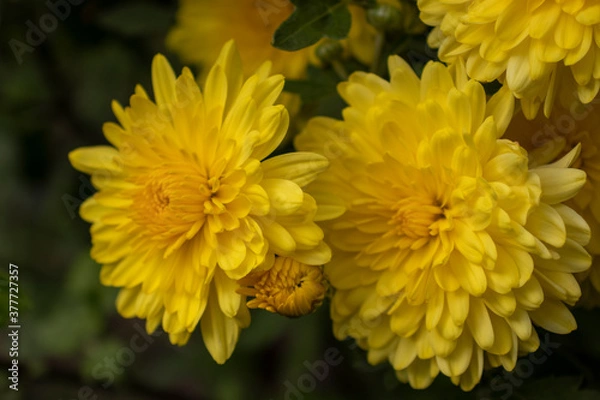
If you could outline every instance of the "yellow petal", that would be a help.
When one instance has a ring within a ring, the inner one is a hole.
[[[566,227],[568,237],[582,245],[586,245],[590,240],[591,231],[590,227],[584,218],[571,208],[563,204],[554,205],[554,208],[560,215]]]
[[[227,92],[226,97],[228,105],[225,109],[226,113],[231,105],[232,100],[238,96],[243,82],[243,76],[242,63],[240,55],[234,40],[230,40],[225,43],[215,63],[215,67],[217,66],[221,67],[227,82]]]
[[[201,320],[201,330],[205,345],[213,358],[218,364],[224,364],[231,355],[238,340],[240,328],[234,318],[230,318],[224,315],[221,310],[218,303],[217,295],[214,286],[210,290],[209,300],[204,314]]]
[[[528,310],[532,310],[537,309],[541,305],[544,300],[544,292],[538,280],[533,275],[523,286],[515,291],[515,295],[518,302],[520,306]]]
[[[283,216],[291,214],[297,211],[303,204],[304,193],[298,185],[292,181],[279,178],[281,179],[264,179],[261,184],[268,196],[271,206],[272,213],[276,216],[281,215]]]
[[[471,361],[473,350],[473,340],[469,334],[465,333],[458,339],[456,347],[452,353],[447,357],[436,357],[441,372],[450,377],[462,375],[468,368]]]
[[[277,106],[270,107],[263,111],[259,119],[259,124],[260,144],[254,148],[251,157],[252,157],[258,160],[262,160],[272,153],[280,144],[286,135],[289,125],[289,115],[287,110],[281,105],[275,105]]]
[[[326,157],[314,153],[304,152],[295,152],[278,156],[265,160],[262,164],[265,179],[272,179],[276,178],[290,180],[299,186],[304,187],[316,179],[318,175],[328,167],[329,163]]]
[[[268,214],[270,210],[270,201],[269,197],[267,193],[263,187],[259,185],[251,185],[244,188],[244,193],[249,200],[251,204],[251,214],[260,216]]]
[[[261,222],[263,233],[275,253],[282,255],[289,255],[296,250],[296,243],[288,231],[280,224],[274,221],[263,218]]]
[[[526,229],[539,239],[555,247],[562,247],[567,237],[566,228],[562,218],[552,206],[544,203],[540,203],[529,216],[527,222]]]
[[[406,368],[414,361],[417,354],[416,346],[411,338],[408,338],[400,337],[395,351],[392,355],[392,360],[391,360],[393,367],[397,370],[401,370]]]
[[[506,319],[509,324],[520,340],[524,341],[529,339],[533,330],[529,314],[526,310],[519,308],[515,309],[515,313]]]
[[[575,196],[586,182],[586,173],[581,170],[568,168],[538,168],[533,171],[539,176],[542,187],[542,195],[541,200],[549,204],[554,204],[561,203]]]
[[[224,232],[217,235],[217,247],[216,249],[217,261],[222,269],[226,270],[232,270],[240,266],[246,257],[246,254],[248,250],[246,244],[237,231],[233,231],[231,232]]]
[[[554,333],[563,334],[569,333],[577,328],[576,322],[573,316],[566,306],[562,302],[554,300],[548,300],[538,309],[530,312],[531,319],[538,325],[547,330]]]
[[[159,54],[154,57],[152,64],[152,80],[156,103],[160,107],[170,106],[176,102],[175,85],[176,77],[168,61],[162,54]]]
[[[220,270],[215,271],[214,279],[215,289],[218,296],[218,301],[220,309],[225,316],[229,318],[235,317],[240,307],[241,297],[236,291],[239,286],[234,280],[229,278],[226,273]]]
[[[495,335],[489,313],[482,299],[472,298],[471,301],[469,314],[467,321],[470,331],[477,344],[484,350],[490,348],[494,343]]]
[[[105,173],[118,175],[121,171],[121,161],[119,153],[115,148],[108,146],[95,146],[93,147],[82,147],[72,151],[69,154],[69,159],[74,168],[82,172],[90,174],[97,172],[105,172]]]

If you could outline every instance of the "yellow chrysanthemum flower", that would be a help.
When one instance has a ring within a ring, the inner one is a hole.
[[[521,146],[529,150],[530,160],[530,166],[542,165],[554,161],[577,146],[581,144],[581,153],[573,164],[587,173],[587,181],[581,191],[571,200],[567,204],[584,217],[590,226],[592,234],[591,239],[586,248],[594,257],[593,264],[588,273],[581,274],[583,295],[580,303],[587,306],[600,306],[600,96],[587,105],[580,104],[576,96],[564,97],[556,105],[550,118],[538,115],[534,120],[528,121],[521,112],[516,115],[507,130],[506,136],[519,142]]]
[[[591,234],[585,221],[563,202],[575,196],[585,182],[585,172],[568,167],[577,155],[577,148],[556,163],[528,169],[527,152],[515,142],[501,138],[513,115],[514,97],[503,89],[488,102],[481,83],[468,79],[459,64],[455,79],[441,63],[427,63],[420,80],[405,61],[397,57],[389,58],[390,82],[368,73],[356,73],[338,87],[341,95],[350,106],[343,111],[343,121],[315,117],[295,141],[299,150],[319,152],[329,158],[331,167],[306,188],[333,219],[322,224],[335,255],[324,270],[334,290],[331,312],[336,338],[353,337],[368,353],[368,361],[373,364],[388,360],[396,370],[398,378],[416,388],[426,388],[440,371],[468,391],[480,380],[484,366],[514,368],[518,355],[534,351],[540,343],[533,323],[555,333],[570,333],[577,325],[566,304],[573,305],[580,296],[580,288],[573,274],[588,269],[591,258],[584,248]]]
[[[520,100],[526,116],[531,119],[536,115],[541,105],[544,104],[544,114],[549,117],[559,87],[564,86],[568,91],[577,90],[580,100],[588,104],[600,90],[600,4],[596,0],[418,0],[422,20],[435,28],[429,37],[430,46],[438,48],[440,59],[451,64],[462,58],[466,61],[469,76],[479,81],[488,82],[500,78]]]
[[[265,270],[273,265],[275,254],[308,264],[322,264],[330,259],[330,249],[322,242],[323,232],[313,221],[317,208],[315,200],[300,189],[327,166],[327,159],[316,154],[306,153],[285,154],[263,161],[280,143],[288,128],[288,113],[282,105],[273,105],[284,85],[283,75],[270,76],[270,63],[265,63],[248,79],[244,81],[241,63],[233,42],[227,42],[209,74],[202,92],[187,67],[177,78],[165,57],[157,54],[151,66],[155,102],[138,86],[126,109],[115,102],[112,107],[120,124],[110,123],[104,125],[104,134],[112,146],[81,147],[68,155],[75,169],[92,175],[92,183],[99,191],[81,205],[81,217],[92,223],[92,257],[102,266],[101,279],[103,284],[122,288],[117,299],[117,310],[125,317],[146,318],[148,332],[153,332],[160,323],[174,344],[185,344],[199,322],[208,351],[219,364],[225,362],[232,353],[241,329],[249,324],[250,317],[244,296],[237,293],[237,281],[256,269]]]

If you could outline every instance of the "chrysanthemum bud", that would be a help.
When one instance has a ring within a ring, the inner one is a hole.
[[[383,31],[390,31],[403,29],[403,22],[402,11],[398,8],[388,4],[379,4],[367,11],[367,19],[370,24],[376,28]]]
[[[255,271],[237,282],[241,285],[237,293],[255,297],[246,304],[250,308],[260,308],[289,317],[297,317],[311,313],[322,304],[326,291],[325,279],[321,267],[304,264],[287,257],[277,257],[272,268],[265,271]]]
[[[336,60],[340,59],[344,51],[342,44],[339,41],[328,39],[320,43],[314,53],[323,64],[328,64]]]

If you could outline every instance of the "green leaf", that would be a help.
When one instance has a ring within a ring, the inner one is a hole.
[[[23,341],[23,357],[39,357],[40,354],[50,356],[67,356],[74,353],[86,342],[98,334],[103,325],[102,317],[87,304],[80,302],[74,302],[65,296],[54,308],[49,314],[28,323],[29,330],[24,332]]]
[[[287,80],[285,83],[285,90],[289,92],[298,94],[301,96],[303,103],[312,103],[322,98],[336,93],[336,85],[324,85],[318,82],[299,80]]]
[[[308,2],[304,0],[294,0],[295,10],[289,18],[283,22],[274,34],[273,45],[281,50],[296,51],[314,44],[324,37],[340,40],[347,36],[351,25],[351,15],[347,7],[347,2],[338,0],[323,0]]]
[[[248,330],[241,335],[240,340],[236,348],[236,351],[251,351],[256,349],[265,348],[271,345],[279,339],[284,333],[285,329],[289,327],[289,320],[281,317],[281,316],[261,310],[252,314],[254,328]]]
[[[85,251],[80,253],[69,270],[66,279],[64,288],[69,296],[74,299],[85,299],[90,293],[98,290],[99,286],[99,273],[100,267],[89,257],[89,252]]]
[[[354,5],[361,6],[359,7],[365,8],[369,8],[374,7],[378,4],[377,1],[378,0],[353,0],[351,3]]]
[[[83,355],[79,356],[81,361],[79,367],[82,376],[89,377],[93,377],[97,375],[103,378],[95,382],[91,381],[90,383],[100,383],[105,384],[109,382],[106,377],[105,373],[110,373],[110,369],[106,365],[107,360],[114,360],[118,354],[124,352],[124,349],[128,349],[127,344],[119,339],[110,337],[105,337],[100,340],[96,340],[92,341],[82,349]],[[123,374],[113,372],[112,376],[118,381],[123,378]],[[122,366],[117,364],[120,369]],[[124,369],[119,370],[124,372]]]
[[[303,103],[313,103],[325,97],[337,94],[337,85],[339,81],[339,77],[331,70],[323,70],[313,66],[308,66],[308,80],[286,80],[284,90],[290,92],[298,94],[301,96]]]

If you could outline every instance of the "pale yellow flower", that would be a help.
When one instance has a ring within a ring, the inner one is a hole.
[[[285,154],[265,160],[286,135],[289,120],[286,108],[274,104],[284,85],[283,75],[270,75],[270,63],[265,63],[246,80],[243,76],[241,61],[233,42],[227,42],[216,60],[201,91],[189,69],[185,68],[177,78],[165,57],[157,54],[152,64],[153,101],[139,85],[125,110],[116,101],[112,106],[119,123],[105,123],[104,134],[112,145],[80,148],[71,152],[68,157],[75,168],[89,174],[98,192],[82,204],[80,212],[83,219],[92,223],[92,257],[103,266],[100,277],[103,284],[121,288],[117,301],[118,311],[126,318],[146,318],[148,333],[162,325],[173,344],[184,345],[199,323],[207,350],[218,363],[224,363],[232,354],[241,330],[250,323],[250,315],[237,281],[255,270],[267,270],[273,265],[276,254],[304,263],[318,265],[328,261],[331,252],[323,240],[323,232],[313,221],[317,208],[315,200],[301,189],[328,165],[324,156],[308,153]]]
[[[582,293],[573,273],[587,271],[592,260],[584,248],[591,234],[585,220],[563,203],[575,196],[585,183],[585,172],[568,166],[578,157],[578,147],[555,163],[529,169],[527,152],[515,142],[501,138],[513,114],[514,98],[505,88],[487,102],[482,84],[467,78],[459,63],[454,77],[441,63],[427,63],[420,80],[407,63],[397,57],[389,58],[390,82],[373,74],[355,73],[338,90],[348,104],[341,121],[328,118],[313,118],[296,140],[297,149],[325,154],[331,167],[306,188],[319,201],[320,213],[334,219],[321,222],[334,255],[324,269],[334,290],[331,312],[336,338],[353,337],[368,353],[369,363],[391,362],[400,380],[416,388],[426,388],[440,372],[468,391],[479,382],[484,366],[514,369],[518,356],[538,349],[539,339],[533,324],[555,333],[568,333],[577,326],[567,306],[575,304]]]
[[[239,47],[246,77],[252,73],[265,61],[272,61],[272,73],[280,73],[290,79],[298,79],[304,76],[312,49],[308,48],[294,52],[289,52],[277,49],[271,45],[273,34],[280,24],[290,16],[293,10],[293,4],[287,0],[221,0],[217,1],[207,0],[180,0],[177,15],[177,23],[167,37],[167,45],[179,54],[185,64],[212,65],[224,43],[231,39],[235,40]]]
[[[344,42],[349,54],[367,66],[372,64],[376,55],[376,43],[378,32],[376,28],[369,24],[365,8],[359,6],[352,5],[348,6],[352,14],[352,26],[347,38]],[[418,10],[412,2],[405,0],[377,0],[377,4],[390,6],[396,9],[399,14],[399,26],[394,34],[397,35],[410,35],[421,34],[425,32],[426,28],[418,18]]]
[[[432,47],[439,48],[440,60],[453,64],[460,58],[465,59],[469,76],[484,83],[499,79],[507,85],[516,97],[520,99],[525,115],[532,119],[542,105],[546,116],[551,114],[554,101],[560,87],[577,91],[580,101],[588,104],[600,90],[600,5],[597,0],[418,0],[422,20],[435,28],[429,36],[429,42]]]
[[[179,54],[186,63],[211,65],[223,43],[233,38],[239,45],[246,73],[253,71],[264,61],[271,60],[273,64],[273,72],[282,74],[289,79],[304,79],[309,63],[321,64],[315,53],[316,45],[293,52],[279,50],[271,45],[274,32],[293,12],[293,4],[288,0],[222,0],[218,1],[202,0],[180,0],[176,26],[170,32],[167,39],[167,45]],[[354,57],[368,66],[373,62],[377,32],[367,21],[365,8],[355,5],[348,5],[352,16],[352,26],[347,38],[341,41],[345,57]],[[403,29],[410,33],[421,33],[425,28],[418,19],[415,7],[407,2],[398,0],[378,0],[378,4],[387,4],[401,10]]]

